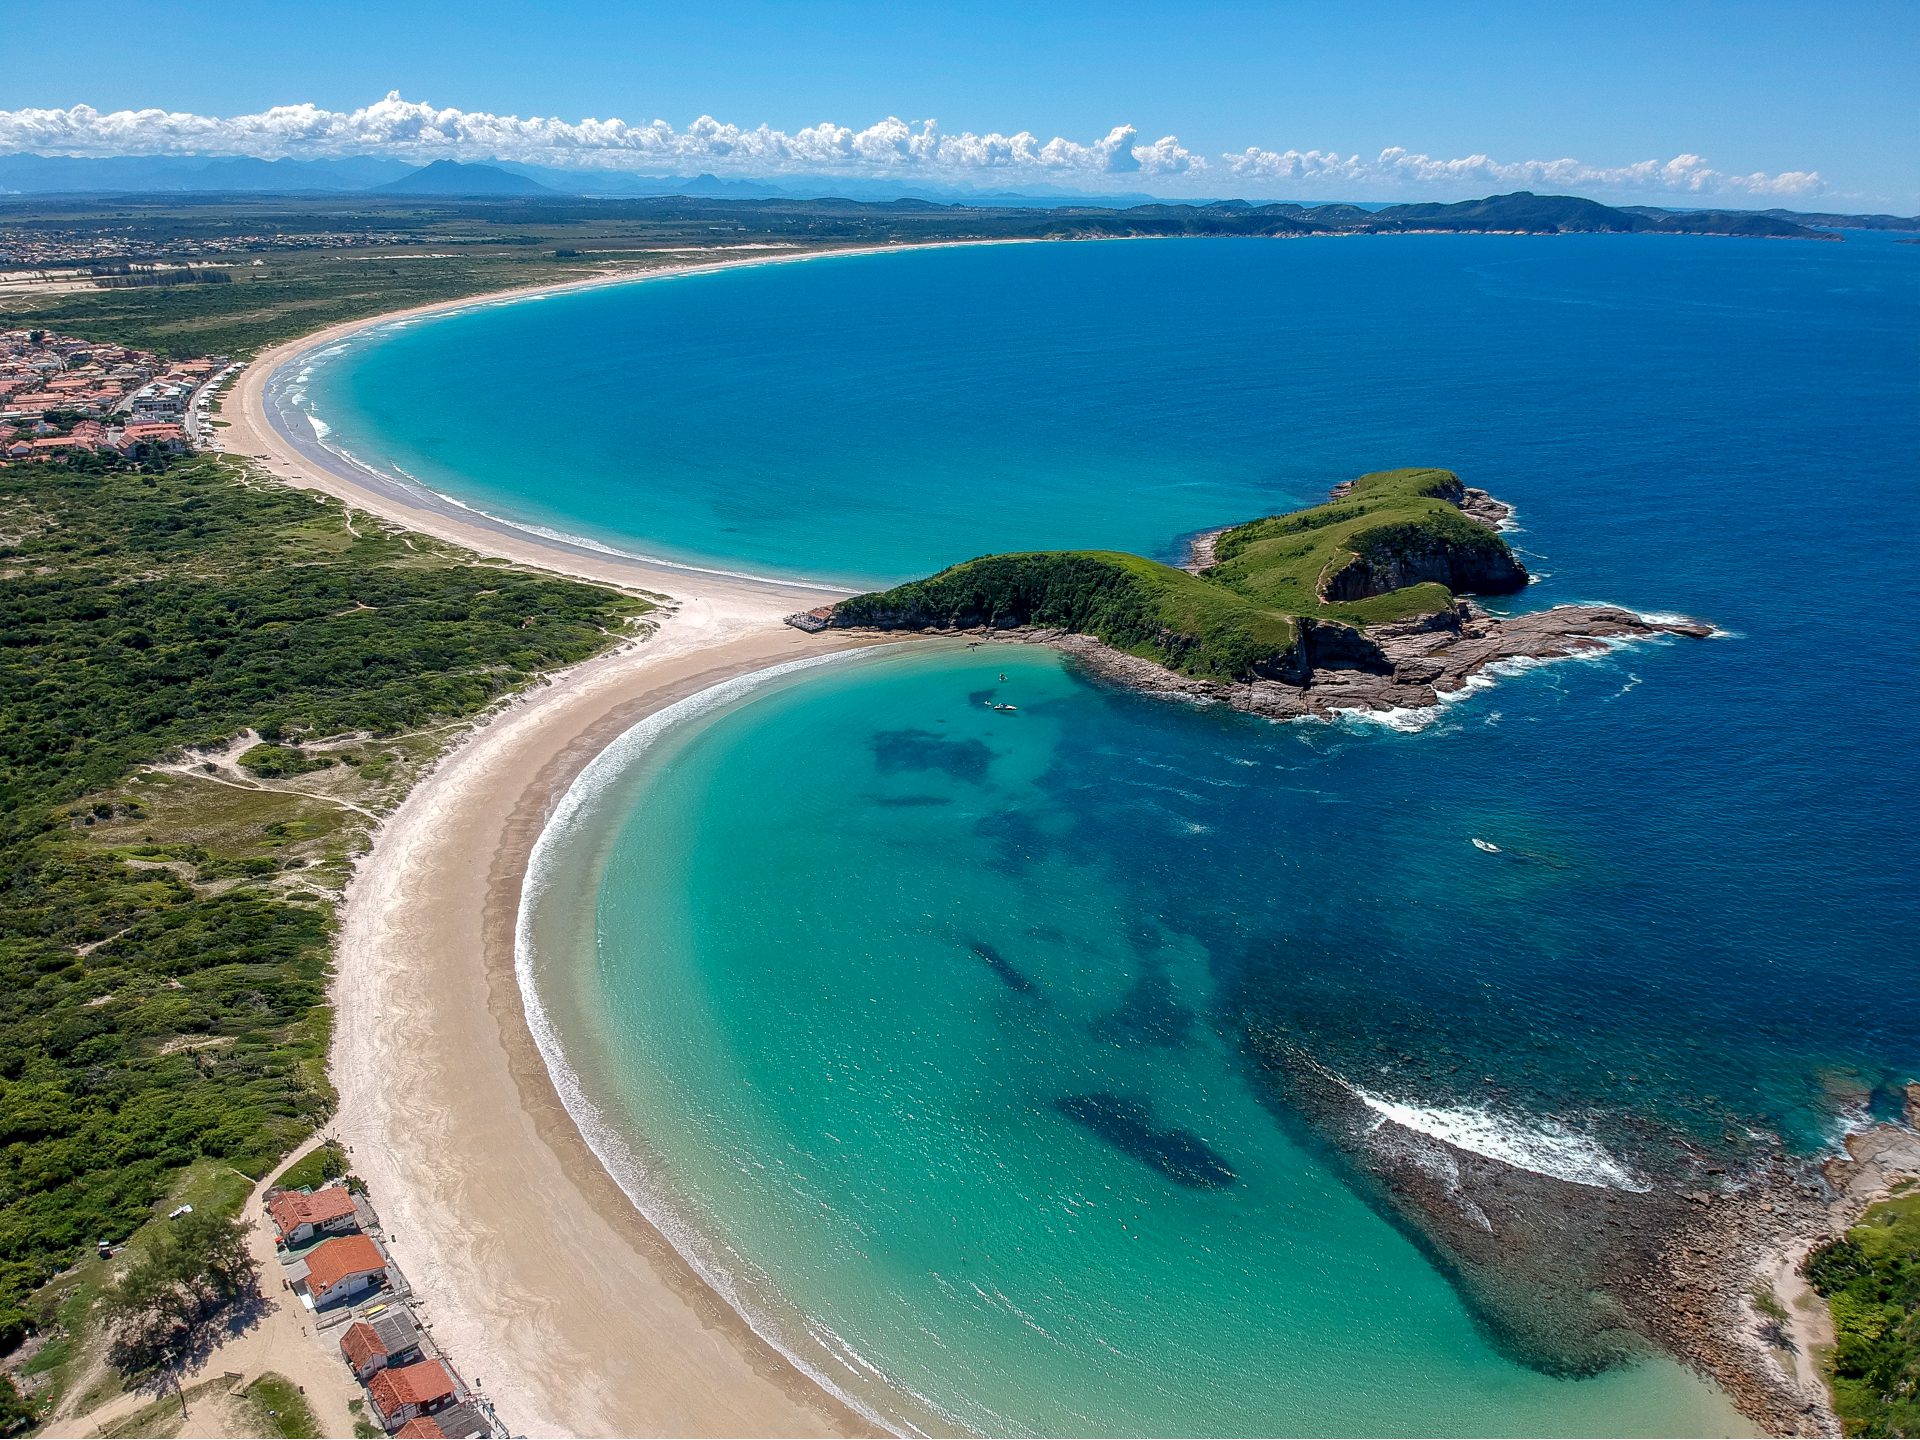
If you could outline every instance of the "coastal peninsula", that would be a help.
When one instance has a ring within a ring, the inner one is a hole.
[[[1273,719],[1323,718],[1341,711],[1387,712],[1430,708],[1495,664],[1541,662],[1597,651],[1617,642],[1666,635],[1706,637],[1713,627],[1694,620],[1653,619],[1614,606],[1570,605],[1515,615],[1498,615],[1464,597],[1521,593],[1531,578],[1500,532],[1512,509],[1444,468],[1405,468],[1370,473],[1335,487],[1325,504],[1207,532],[1195,541],[1188,569],[1114,551],[1028,552],[980,557],[921,580],[789,617],[795,627],[1011,634],[1058,644],[1103,675],[1146,692],[1214,701]]]

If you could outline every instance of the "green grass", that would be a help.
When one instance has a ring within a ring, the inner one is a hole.
[[[257,1433],[263,1436],[277,1436],[289,1440],[312,1440],[320,1435],[320,1427],[312,1410],[294,1384],[276,1373],[268,1372],[259,1377],[240,1392],[240,1399],[246,1404],[257,1423]]]
[[[1845,1236],[1816,1251],[1807,1264],[1808,1280],[1830,1303],[1837,1339],[1827,1364],[1834,1405],[1848,1436],[1920,1436],[1920,1195],[1907,1194],[1873,1207]]]
[[[1221,680],[1296,679],[1303,675],[1315,645],[1303,622],[1359,627],[1437,613],[1453,606],[1455,595],[1524,587],[1526,576],[1499,535],[1456,508],[1464,487],[1448,470],[1412,469],[1363,475],[1335,502],[1230,528],[1216,542],[1216,564],[1203,577],[1133,555],[1106,551],[1031,552],[983,557],[888,591],[856,597],[836,607],[837,623],[904,629],[1024,625],[1073,630],[1196,677]]]
[[[1418,468],[1377,472],[1358,478],[1347,493],[1327,504],[1234,526],[1216,538],[1215,565],[1207,577],[1262,605],[1289,613],[1363,625],[1437,612],[1451,603],[1453,589],[1477,561],[1494,573],[1514,564],[1507,546],[1494,531],[1462,514],[1456,503],[1464,488],[1456,475],[1446,470]]]
[[[345,1152],[339,1145],[329,1142],[316,1147],[281,1174],[277,1183],[289,1189],[318,1189],[329,1181],[348,1173]]]

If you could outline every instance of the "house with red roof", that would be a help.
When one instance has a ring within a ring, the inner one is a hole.
[[[359,1218],[354,1197],[344,1183],[334,1183],[317,1190],[279,1190],[268,1196],[266,1207],[283,1244],[300,1244],[318,1234],[345,1234],[359,1230]]]
[[[392,1430],[418,1418],[452,1406],[458,1396],[459,1385],[451,1371],[441,1360],[424,1360],[408,1366],[379,1370],[367,1384],[368,1395],[384,1428]]]
[[[364,1384],[373,1374],[386,1367],[388,1357],[385,1347],[372,1327],[364,1322],[356,1321],[342,1334],[339,1344],[342,1353],[358,1381]]]
[[[279,1190],[269,1195],[265,1204],[283,1246],[301,1244],[318,1233],[341,1234],[359,1230],[359,1223],[355,1200],[346,1185],[335,1183],[311,1192],[300,1190]]]
[[[121,433],[122,451],[129,452],[143,444],[163,450],[183,450],[185,446],[184,432],[179,425],[165,422],[137,421],[126,425]]]
[[[361,1233],[326,1239],[305,1256],[305,1276],[295,1282],[297,1288],[303,1286],[316,1309],[354,1296],[385,1282],[387,1278],[387,1260],[373,1240]]]
[[[363,1384],[381,1369],[410,1363],[423,1357],[424,1335],[409,1309],[405,1305],[373,1306],[364,1316],[348,1327],[339,1342],[342,1353],[356,1377]]]

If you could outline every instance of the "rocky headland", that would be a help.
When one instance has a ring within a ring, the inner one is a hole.
[[[1421,712],[1474,685],[1484,673],[1564,659],[1663,636],[1706,637],[1714,627],[1696,620],[1648,617],[1611,605],[1572,605],[1501,615],[1467,597],[1520,593],[1532,578],[1499,532],[1511,523],[1512,507],[1441,469],[1373,473],[1335,487],[1324,505],[1202,533],[1191,541],[1188,562],[1180,569],[1117,552],[1063,551],[983,557],[919,581],[789,618],[802,629],[841,627],[974,635],[1052,644],[1073,654],[1102,677],[1151,694],[1217,703],[1275,719],[1324,718],[1343,712]]]

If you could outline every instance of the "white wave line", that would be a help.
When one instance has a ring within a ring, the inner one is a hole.
[[[843,1389],[784,1340],[775,1326],[748,1306],[709,1237],[671,1211],[647,1181],[645,1165],[587,1092],[569,1061],[534,980],[533,914],[554,873],[560,846],[596,802],[649,750],[676,728],[750,696],[784,676],[850,660],[868,652],[844,651],[785,662],[719,683],[655,712],[624,732],[590,761],[558,802],[529,854],[515,930],[514,969],[528,1025],[554,1087],[589,1148],[633,1205],[689,1265],[761,1338],[805,1375],[873,1423],[891,1432],[907,1422],[884,1417],[862,1400]],[[837,1334],[829,1344],[802,1311],[802,1324],[834,1358],[857,1353]],[[908,1395],[953,1421],[941,1408],[909,1388],[887,1380],[888,1387]],[[877,1375],[881,1373],[861,1356],[860,1363]]]

